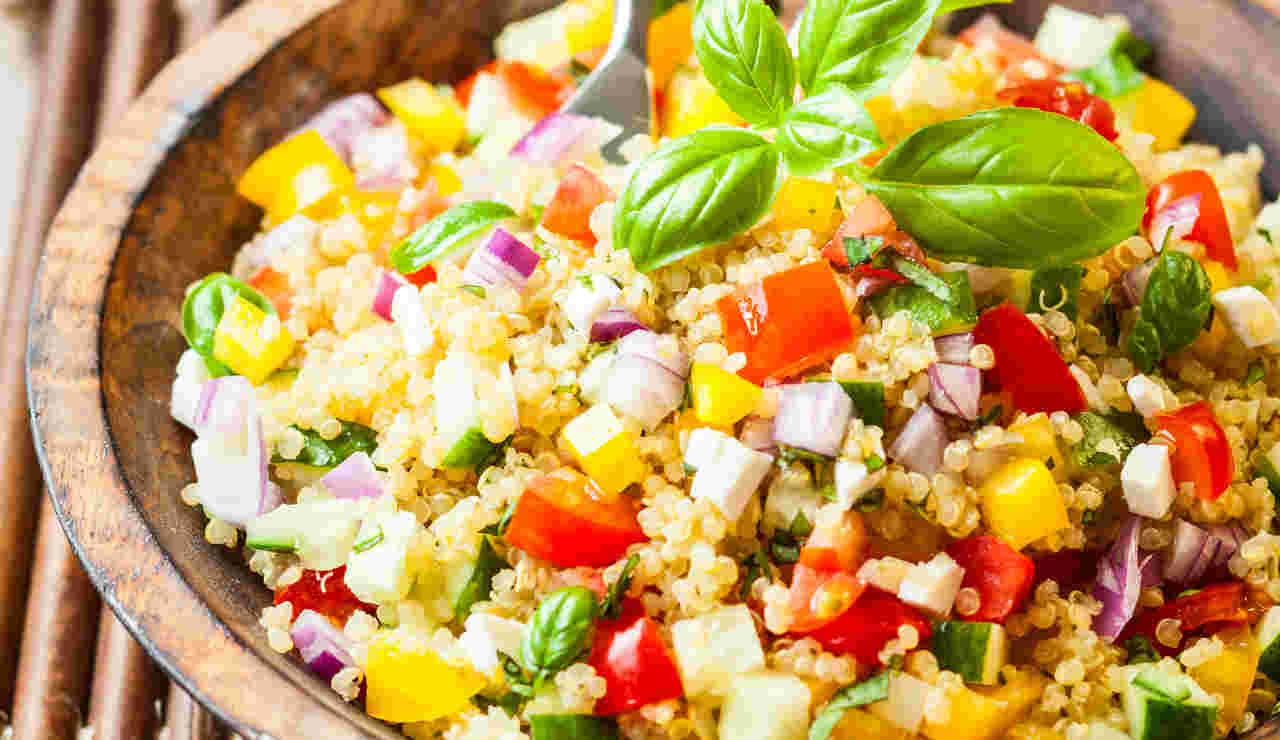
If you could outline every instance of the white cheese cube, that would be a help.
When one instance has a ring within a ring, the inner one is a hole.
[[[718,609],[701,615],[676,622],[672,628],[672,642],[686,695],[690,697],[707,696],[723,697],[729,692],[734,676],[764,668],[764,655],[751,613],[745,605],[739,604]]]
[[[804,740],[808,733],[810,714],[811,690],[802,679],[787,673],[768,671],[736,676],[720,713],[719,737],[736,740]]]
[[[898,589],[898,596],[904,602],[914,606],[934,616],[945,616],[949,614],[960,589],[965,569],[958,565],[947,553],[940,553],[928,562],[914,565],[904,575]]]
[[[1151,518],[1161,518],[1167,514],[1176,495],[1176,488],[1172,473],[1168,446],[1161,444],[1139,444],[1131,450],[1123,465],[1121,476],[1124,498],[1132,513]]]
[[[1144,375],[1136,375],[1129,380],[1126,385],[1126,391],[1134,406],[1135,410],[1145,418],[1149,418],[1168,409],[1166,402],[1164,390],[1157,382]]]
[[[696,470],[712,462],[719,453],[722,444],[728,437],[723,433],[708,427],[699,427],[690,432],[683,460],[685,464]]]
[[[204,385],[211,377],[203,357],[190,348],[181,355],[177,368],[176,376],[172,387],[170,408],[172,417],[195,432],[195,419]]]
[[[1275,342],[1280,340],[1280,313],[1267,297],[1254,286],[1241,286],[1213,293],[1212,301],[1233,331],[1246,347],[1253,348]]]
[[[848,509],[880,485],[888,470],[884,466],[873,472],[869,471],[864,462],[841,459],[835,464],[835,476],[836,500],[844,509]]]
[[[519,621],[498,617],[490,614],[474,613],[466,618],[464,632],[459,639],[459,644],[475,668],[482,674],[490,676],[497,672],[501,665],[500,652],[519,661],[521,648],[528,632],[527,626]]]
[[[685,458],[697,470],[691,489],[691,496],[696,499],[707,499],[713,502],[730,521],[736,521],[768,472],[773,462],[773,456],[748,448],[739,441],[720,432],[706,428],[698,428],[691,434]]]
[[[611,278],[605,275],[593,274],[584,274],[576,281],[560,303],[572,328],[580,332],[589,332],[592,325],[599,316],[612,307],[621,296],[621,291]]]
[[[391,313],[392,319],[402,336],[406,353],[412,357],[420,356],[430,351],[434,344],[434,332],[427,317],[418,289],[410,284],[398,289],[392,299]]]
[[[418,526],[416,518],[409,512],[377,513],[364,521],[348,558],[345,582],[355,596],[365,602],[381,604],[403,600],[407,595],[416,574],[410,556]]]
[[[585,458],[598,450],[615,437],[623,433],[626,429],[609,406],[600,403],[572,420],[563,428],[563,436],[577,454]]]

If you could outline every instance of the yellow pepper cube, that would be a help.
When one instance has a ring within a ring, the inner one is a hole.
[[[1050,467],[1056,479],[1066,479],[1066,465],[1048,414],[1038,413],[1008,427],[1008,431],[1022,436],[1022,441],[1012,448],[1015,455],[1038,459],[1045,462],[1046,467]]]
[[[1196,118],[1197,110],[1189,100],[1175,89],[1161,81],[1149,77],[1137,89],[1112,101],[1119,123],[1126,123],[1136,131],[1150,134],[1155,138],[1154,145],[1159,152],[1177,148]]]
[[[616,495],[633,483],[641,481],[647,471],[636,450],[634,434],[626,428],[607,405],[600,404],[568,422],[563,431],[564,439],[584,471],[605,494]]]
[[[353,186],[333,190],[322,198],[301,210],[303,215],[317,222],[333,221],[348,214],[356,218],[366,230],[368,240],[370,244],[379,244],[394,224],[397,213],[398,195],[386,192],[364,192]]]
[[[335,189],[354,185],[354,176],[340,157],[316,131],[305,131],[289,138],[264,153],[253,162],[237,183],[237,191],[244,197],[267,210],[267,220],[275,225],[282,222]]]
[[[774,225],[781,230],[809,229],[819,236],[831,235],[839,224],[840,214],[837,203],[837,187],[833,184],[810,178],[798,177],[789,177],[781,187],[773,207]]]
[[[436,152],[450,152],[457,148],[466,135],[465,117],[461,107],[453,96],[444,94],[420,78],[413,78],[396,85],[378,90],[377,95],[405,125],[412,135]]]
[[[757,410],[763,395],[763,389],[735,374],[708,363],[695,363],[692,368],[691,383],[693,406],[697,419],[706,424],[716,426],[730,426]]]
[[[680,2],[663,14],[651,21],[647,41],[647,46],[651,83],[654,90],[664,90],[672,79],[678,67],[688,62],[694,51],[692,29],[694,13],[690,2]]]
[[[1028,672],[1015,672],[1007,683],[996,687],[962,688],[951,690],[947,696],[951,703],[947,719],[941,722],[930,722],[927,716],[920,733],[931,740],[994,740],[1005,737],[1009,729],[1027,715],[1043,694],[1045,680]]]
[[[390,635],[377,638],[369,647],[365,666],[366,684],[366,709],[372,717],[395,723],[426,722],[456,713],[470,705],[469,699],[485,687],[486,679],[472,669],[450,665],[413,639]]]
[[[456,171],[446,165],[435,162],[427,167],[423,181],[424,186],[429,183],[433,186],[435,194],[440,197],[447,197],[460,191],[462,187],[462,182]]]
[[[996,471],[981,488],[980,493],[984,517],[995,534],[1005,540],[1017,550],[1033,542],[1069,526],[1067,510],[1057,483],[1044,462],[1038,459],[1020,457],[1012,460]]]
[[[854,708],[847,711],[831,733],[831,740],[910,740],[917,736],[863,709]]]
[[[276,315],[267,313],[241,296],[237,296],[226,308],[214,332],[214,358],[231,368],[235,373],[247,378],[255,385],[260,385],[292,355],[295,345],[294,340]]]
[[[1215,312],[1209,328],[1200,334],[1190,347],[1193,353],[1205,363],[1217,367],[1223,358],[1223,349],[1233,335],[1229,327],[1220,315]],[[1210,281],[1214,293],[1235,287],[1235,282],[1228,270],[1219,262],[1205,258],[1200,261]]]
[[[669,86],[662,123],[662,135],[671,138],[680,137],[716,124],[737,126],[745,123],[716,92],[707,79],[698,72],[688,67],[680,67],[674,74]]]
[[[570,0],[568,11],[568,19],[565,25],[565,36],[570,55],[575,55],[608,45],[611,37],[614,9],[614,0]]]
[[[1220,733],[1224,734],[1243,717],[1260,658],[1260,648],[1251,630],[1246,627],[1238,627],[1218,633],[1218,637],[1224,642],[1224,649],[1220,655],[1189,670],[1191,677],[1208,693],[1223,696],[1224,702],[1217,717],[1217,725]]]

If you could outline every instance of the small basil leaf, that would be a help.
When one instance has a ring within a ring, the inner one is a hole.
[[[437,262],[479,235],[499,221],[517,216],[516,212],[506,204],[490,201],[473,201],[452,207],[422,226],[392,249],[389,256],[390,263],[399,272],[406,275],[416,273],[428,265]]]
[[[1119,149],[1089,128],[1062,115],[1024,108],[998,108],[923,128],[905,139],[874,169],[865,187],[884,202],[900,226],[937,259],[1028,269],[1076,262],[1102,253],[1136,232],[1145,209],[1146,188],[1133,165]]]
[[[778,151],[759,134],[739,129],[711,128],[668,142],[639,164],[618,201],[613,232],[615,247],[628,249],[636,269],[646,272],[725,241],[753,225],[767,209],[775,193],[778,165]]]
[[[1076,420],[1083,429],[1083,438],[1071,448],[1071,455],[1074,462],[1080,468],[1093,468],[1120,464],[1135,446],[1151,438],[1140,415],[1120,412],[1104,415],[1086,411],[1076,416]],[[1111,443],[1102,448],[1105,440]]]
[[[880,236],[859,236],[857,237],[845,237],[844,242],[844,248],[849,265],[853,267],[870,261],[879,254],[885,246],[884,238]]]
[[[292,425],[290,426],[304,436],[304,445],[298,456],[292,459],[286,459],[277,454],[272,457],[272,464],[295,463],[324,468],[334,468],[351,455],[361,451],[371,454],[377,448],[377,433],[373,429],[354,422],[343,421],[340,433],[330,441],[325,439],[317,432]]]
[[[705,75],[724,101],[736,112],[751,123],[768,127],[776,125],[793,102],[795,86],[795,69],[784,31],[771,10],[758,0],[704,0],[694,20],[692,32],[696,54]]]
[[[976,305],[969,285],[967,272],[957,271],[944,273],[938,277],[949,284],[954,298],[953,302],[943,301],[927,290],[915,284],[893,285],[872,297],[869,303],[876,314],[885,319],[900,311],[907,311],[913,319],[927,325],[934,334],[970,329],[977,321]]]
[[[1065,265],[1058,267],[1049,267],[1036,270],[1032,276],[1030,286],[1030,299],[1027,310],[1030,313],[1041,313],[1049,309],[1056,309],[1074,320],[1077,315],[1077,303],[1081,282],[1086,271],[1080,265]]]
[[[873,120],[849,88],[841,84],[833,84],[824,92],[801,101],[786,114],[778,131],[777,144],[789,171],[794,174],[805,176],[855,163],[884,145]]]
[[[212,376],[217,377],[232,375],[232,371],[221,362],[213,358],[215,340],[214,335],[228,304],[237,296],[245,299],[268,314],[276,314],[274,305],[254,289],[226,273],[216,272],[207,276],[187,294],[182,307],[182,332],[190,347],[203,357]]]
[[[1108,98],[1120,97],[1140,87],[1147,79],[1138,66],[1152,53],[1151,45],[1128,31],[1119,35],[1107,55],[1093,66],[1073,72],[1069,77],[1084,83],[1090,92]]]
[[[598,605],[594,592],[580,586],[574,586],[561,589],[551,594],[537,607],[530,624],[530,631],[521,649],[524,666],[544,679],[569,666],[588,649]]]
[[[883,383],[876,381],[838,381],[853,402],[857,416],[863,420],[867,425],[885,427],[886,414],[885,403],[885,389]]]
[[[855,94],[865,99],[886,88],[906,66],[931,26],[942,0],[813,0],[805,10],[799,25],[797,70],[800,83],[809,95],[819,94],[835,82],[847,85]]]
[[[885,671],[862,682],[842,689],[832,696],[816,717],[809,730],[808,740],[826,740],[838,725],[847,710],[887,699],[888,695],[891,671]]]
[[[945,303],[954,305],[963,300],[952,287],[950,283],[928,269],[909,259],[895,255],[891,262],[893,269],[912,283],[922,288],[939,300]]]
[[[1178,351],[1195,341],[1211,318],[1212,306],[1211,297],[1212,285],[1202,265],[1188,254],[1166,249],[1158,260],[1152,272],[1142,301],[1141,314],[1142,320],[1149,322],[1157,329],[1163,351],[1167,354]]]
[[[1159,331],[1153,323],[1140,319],[1135,324],[1128,337],[1127,347],[1128,355],[1140,371],[1146,373],[1153,371],[1164,355],[1160,337]]]

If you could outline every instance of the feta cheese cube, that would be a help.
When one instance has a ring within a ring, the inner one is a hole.
[[[365,520],[348,557],[345,582],[355,596],[365,602],[381,604],[403,600],[407,595],[416,574],[410,555],[418,528],[417,520],[411,512],[381,512]]]
[[[1162,444],[1139,444],[1131,450],[1123,465],[1121,476],[1124,498],[1132,513],[1152,518],[1161,518],[1168,513],[1176,494],[1176,487],[1172,474],[1169,448]]]
[[[607,405],[599,404],[571,420],[563,429],[564,437],[578,455],[584,457],[589,456],[626,431],[621,421]]]
[[[391,311],[392,320],[401,332],[406,353],[412,357],[420,356],[430,351],[434,344],[434,333],[424,309],[418,289],[410,284],[398,289],[393,297]]]
[[[172,386],[170,408],[172,417],[195,432],[195,420],[204,385],[211,377],[203,357],[191,349],[187,349],[180,357],[174,382]]]
[[[727,694],[736,675],[765,668],[764,653],[750,612],[745,605],[740,604],[723,608],[676,622],[672,628],[672,642],[686,695],[690,697],[707,696],[723,697]]]
[[[739,441],[720,432],[707,428],[698,428],[691,434],[685,460],[697,469],[691,489],[692,498],[711,500],[731,522],[740,517],[748,502],[768,472],[773,462],[772,456],[746,447]]]
[[[869,471],[865,462],[840,459],[835,466],[836,500],[844,509],[848,509],[876,488],[886,476],[887,470],[884,466],[873,472]]]
[[[1135,410],[1145,418],[1149,418],[1168,409],[1166,402],[1164,390],[1157,382],[1144,375],[1136,375],[1129,380],[1126,385],[1126,391],[1134,406]]]
[[[904,575],[898,589],[898,595],[901,600],[935,616],[943,617],[949,614],[956,597],[961,587],[965,569],[958,565],[947,553],[940,553],[928,562],[913,565]]]
[[[526,625],[518,621],[507,619],[484,613],[474,613],[467,617],[464,625],[465,629],[458,642],[476,670],[487,676],[493,675],[500,668],[501,662],[499,652],[518,660],[523,642],[527,638],[528,629]]]
[[[700,427],[690,431],[684,456],[684,463],[695,470],[712,462],[718,454],[721,446],[728,435],[708,427]]]
[[[1280,340],[1280,313],[1267,297],[1254,286],[1241,286],[1216,292],[1212,297],[1213,304],[1221,313],[1232,330],[1246,347],[1253,348]]]
[[[560,303],[572,328],[580,332],[589,332],[592,325],[598,317],[614,305],[621,296],[621,291],[609,276],[597,274],[587,274],[580,277]]]

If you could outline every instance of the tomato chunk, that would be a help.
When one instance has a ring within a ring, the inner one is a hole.
[[[856,512],[827,508],[820,512],[814,530],[803,547],[793,573],[789,600],[794,619],[791,631],[808,632],[831,622],[854,603],[866,588],[866,584],[855,576],[866,557],[868,538],[861,516]]]
[[[884,238],[886,245],[905,257],[923,265],[927,262],[923,251],[910,236],[899,230],[892,215],[879,199],[874,196],[870,196],[855,206],[851,214],[841,223],[833,237],[824,248],[822,255],[834,265],[841,267],[849,267],[849,261],[844,245],[844,239],[866,236],[879,236]]]
[[[1166,646],[1156,638],[1156,631],[1160,623],[1167,618],[1180,620],[1185,643],[1195,632],[1207,627],[1209,632],[1220,626],[1250,622],[1251,615],[1247,608],[1244,582],[1232,581],[1207,586],[1195,593],[1183,596],[1154,609],[1145,611],[1132,620],[1120,636],[1120,642],[1136,634],[1146,637],[1157,650],[1166,655],[1172,655],[1179,651],[1177,647]]]
[[[455,95],[464,108],[468,106],[476,81],[481,74],[490,74],[496,76],[522,113],[539,120],[557,109],[572,96],[575,87],[572,77],[565,73],[558,72],[550,73],[527,63],[510,60],[494,60],[455,86]]]
[[[879,654],[889,640],[897,638],[899,629],[906,624],[917,629],[921,645],[931,636],[931,623],[917,610],[901,601],[893,594],[870,587],[855,603],[835,620],[809,635],[822,645],[825,650],[838,654],[852,655],[862,667],[880,664]]]
[[[590,227],[590,216],[597,206],[616,197],[609,187],[594,173],[579,165],[574,165],[564,174],[542,216],[542,225],[552,232],[579,241],[595,244],[597,240]]]
[[[1188,170],[1174,174],[1152,188],[1148,193],[1146,210],[1143,221],[1143,229],[1149,238],[1159,238],[1151,233],[1152,225],[1160,214],[1173,206],[1188,205],[1198,209],[1198,215],[1190,231],[1183,238],[1205,245],[1207,256],[1233,271],[1239,267],[1226,214],[1219,190],[1209,174],[1202,170]]]
[[[421,269],[404,277],[415,286],[421,287],[427,284],[436,282],[438,276],[435,269],[432,265],[426,265]]]
[[[1021,310],[1007,302],[982,313],[974,333],[976,342],[990,346],[995,353],[996,366],[986,373],[987,380],[998,384],[1001,389],[1009,392],[1017,409],[1029,414],[1062,410],[1071,413],[1083,412],[1087,407],[1083,392],[1054,345]]]
[[[994,536],[978,535],[954,542],[945,550],[965,571],[962,587],[973,587],[980,596],[979,611],[961,618],[977,621],[993,621],[1002,623],[1009,614],[1020,609],[1030,593],[1035,574],[1035,562]]]
[[[648,541],[638,523],[633,505],[625,496],[605,497],[586,477],[568,467],[532,480],[517,502],[506,536],[508,544],[562,568],[584,566],[601,567],[611,564],[623,556],[630,545]]]
[[[995,60],[1008,80],[1016,82],[1034,78],[1029,73],[1027,62],[1033,62],[1042,67],[1043,74],[1036,77],[1053,77],[1063,73],[1064,69],[1048,58],[1042,55],[1031,40],[1005,27],[995,15],[987,13],[977,22],[960,33],[957,38],[962,43],[975,48],[994,48]]]
[[[1099,96],[1089,93],[1083,84],[1076,82],[1062,82],[1055,80],[1036,80],[1022,83],[1000,91],[999,97],[1017,107],[1038,109],[1046,112],[1057,113],[1090,127],[1109,141],[1115,141],[1119,134],[1115,127],[1116,116],[1109,103]]]
[[[344,580],[346,565],[327,571],[304,570],[300,579],[294,583],[278,589],[273,600],[276,605],[288,602],[292,605],[295,619],[302,611],[311,610],[324,615],[338,624],[343,624],[357,610],[376,616],[377,606],[359,600],[346,585]]]
[[[1157,435],[1155,441],[1164,442],[1173,447],[1172,462],[1174,478],[1179,484],[1190,481],[1194,484],[1197,497],[1215,501],[1227,488],[1236,474],[1230,446],[1222,427],[1206,402],[1199,401],[1156,416]]]
[[[680,698],[684,692],[678,668],[671,649],[663,639],[659,625],[647,616],[639,599],[629,599],[623,603],[622,612],[618,619],[603,621],[598,624],[588,662],[607,683],[606,694],[594,705],[595,714],[610,716],[632,711],[642,706],[664,700]]]
[[[247,283],[271,302],[282,319],[288,319],[291,309],[292,292],[287,275],[269,266],[258,267]]]
[[[723,297],[716,303],[724,328],[727,346],[731,353],[744,352],[748,361],[739,374],[753,383],[762,384],[767,378],[782,379],[829,360],[852,343],[856,335],[854,320],[845,304],[835,275],[829,266],[821,262],[813,262],[771,275],[740,293]]]

